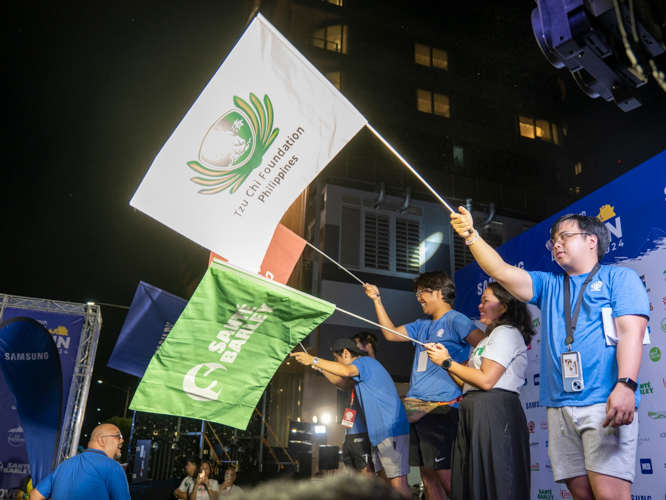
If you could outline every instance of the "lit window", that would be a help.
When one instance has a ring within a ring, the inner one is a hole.
[[[536,136],[541,139],[545,141],[551,142],[550,123],[546,120],[540,119],[536,119]]]
[[[535,138],[535,129],[534,120],[531,118],[520,116],[519,118],[520,134],[521,136],[533,139]]]
[[[440,49],[432,48],[426,45],[415,43],[415,63],[421,65],[430,67],[430,66],[441,69],[448,70],[448,55],[446,51]]]
[[[310,39],[310,45],[328,50],[345,54],[347,53],[347,25],[332,25],[320,29],[315,32]]]
[[[423,112],[428,113],[432,113],[432,92],[424,90],[418,89],[417,92],[417,110]]]
[[[416,43],[415,46],[415,60],[416,64],[427,66],[431,65],[430,47],[428,46]]]
[[[445,69],[443,70],[448,70],[448,55],[446,51],[434,48],[432,50],[432,66],[436,68]]]
[[[575,175],[579,175],[582,171],[582,164],[583,163],[579,162],[575,165]]]
[[[324,73],[324,74],[329,81],[339,90],[341,90],[341,71],[332,71],[334,72],[330,72]]]
[[[576,195],[580,195],[580,188],[578,185],[575,189],[575,193]]]
[[[417,89],[417,110],[422,112],[439,115],[439,116],[450,117],[450,105],[448,96],[421,89]]]
[[[460,167],[464,167],[464,150],[462,147],[453,145],[453,160],[454,166]]]
[[[449,97],[441,94],[434,93],[434,114],[447,117],[450,117]]]

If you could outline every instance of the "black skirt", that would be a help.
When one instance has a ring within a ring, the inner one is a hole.
[[[452,500],[530,500],[530,465],[529,434],[525,415],[519,398],[516,393],[499,389],[493,389],[488,391],[471,391],[466,394],[459,407],[459,421],[457,438],[453,448],[452,462]]]

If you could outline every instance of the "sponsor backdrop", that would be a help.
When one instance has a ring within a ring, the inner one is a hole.
[[[666,465],[666,336],[666,151],[650,160],[498,248],[499,252],[508,263],[529,270],[562,272],[545,246],[552,223],[560,216],[567,213],[578,213],[601,218],[611,232],[611,244],[602,264],[629,266],[639,274],[648,293],[651,305],[649,328],[651,344],[644,346],[639,382],[642,399],[637,413],[640,427],[636,463],[636,477],[631,493],[637,498],[664,498],[666,487],[663,476]],[[520,393],[527,418],[531,443],[532,499],[572,498],[565,485],[554,483],[548,452],[548,432],[546,409],[539,405],[541,322],[539,308],[530,306],[537,333],[528,351],[528,364],[525,383]],[[477,320],[479,299],[489,279],[474,262],[456,273],[457,298],[456,309]]]
[[[30,473],[25,435],[11,392],[4,377],[0,371],[0,498],[13,498],[23,478]],[[63,400],[62,417],[64,418],[78,349],[84,321],[84,317],[67,314],[37,311],[18,308],[5,308],[0,321],[4,321],[16,317],[31,317],[46,328],[52,336],[60,355],[63,386]]]

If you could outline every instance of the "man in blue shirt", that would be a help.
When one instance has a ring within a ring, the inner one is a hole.
[[[451,493],[451,453],[458,426],[458,399],[461,395],[461,390],[443,369],[430,361],[424,346],[413,341],[416,349],[407,397],[423,402],[433,409],[419,419],[410,418],[410,465],[419,466],[427,500],[445,500]],[[365,284],[365,292],[374,302],[379,324],[403,335],[399,335],[382,328],[385,338],[390,341],[407,342],[411,339],[423,343],[441,343],[447,348],[454,360],[461,363],[467,361],[470,347],[475,345],[486,336],[469,318],[455,311],[452,306],[455,296],[455,286],[449,275],[442,271],[421,273],[414,281],[414,291],[424,313],[428,317],[396,328],[384,308],[377,286]]]
[[[44,500],[48,498],[55,500],[66,500],[76,498],[102,500],[130,500],[128,485],[124,470],[118,462],[121,447],[124,441],[119,429],[113,424],[103,424],[93,429],[87,450],[61,463],[54,471],[35,487],[30,494],[30,500]]]
[[[542,311],[542,342],[540,403],[548,407],[549,451],[555,481],[565,483],[575,499],[630,499],[635,466],[638,426],[634,413],[640,399],[636,383],[641,362],[643,338],[649,316],[649,302],[646,291],[637,274],[629,268],[599,265],[609,245],[610,235],[604,224],[595,218],[571,214],[559,218],[552,226],[548,247],[565,274],[530,272],[507,264],[474,230],[471,214],[461,206],[459,214],[452,214],[452,227],[465,239],[481,268],[519,299],[537,305]],[[617,331],[617,345],[606,345],[601,308],[611,308]],[[565,318],[567,308],[571,318],[572,331]],[[569,303],[565,308],[565,297],[568,292]],[[564,286],[569,281],[569,292]],[[576,308],[580,314],[576,319]]]
[[[392,486],[409,496],[410,492],[407,480],[409,469],[408,453],[409,445],[409,424],[393,381],[388,373],[379,362],[368,356],[360,356],[364,353],[357,345],[356,341],[350,338],[342,338],[337,340],[331,348],[336,362],[328,361],[300,352],[290,354],[300,363],[321,370],[328,380],[338,387],[345,390],[353,388],[359,405],[366,417],[367,432],[376,457],[375,464],[376,471],[383,467]]]

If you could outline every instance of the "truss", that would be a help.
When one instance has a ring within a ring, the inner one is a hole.
[[[6,307],[16,308],[31,311],[55,312],[84,317],[84,322],[67,403],[65,407],[65,416],[63,422],[57,456],[56,465],[75,454],[79,443],[81,429],[85,412],[98,340],[102,322],[99,306],[7,295],[0,294],[0,322]]]

